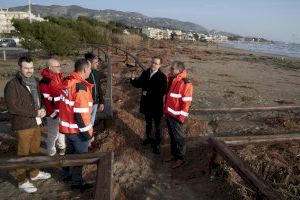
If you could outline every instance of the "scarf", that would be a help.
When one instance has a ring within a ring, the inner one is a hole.
[[[18,72],[18,76],[21,77],[22,82],[26,85],[24,86],[28,86],[30,90],[30,92],[34,100],[35,105],[36,109],[39,109],[40,107],[40,102],[38,88],[37,82],[34,76],[29,77],[29,78],[24,76],[21,72]]]

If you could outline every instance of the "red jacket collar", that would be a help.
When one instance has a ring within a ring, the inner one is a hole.
[[[174,80],[180,80],[187,77],[187,73],[185,69],[184,71],[183,71],[174,77]],[[172,78],[171,77],[171,74],[168,74],[168,79]]]
[[[52,79],[50,80],[54,80],[61,81],[62,79],[62,73],[57,73],[59,74],[55,73],[51,73],[48,67],[45,68],[40,71],[41,76],[47,78]]]

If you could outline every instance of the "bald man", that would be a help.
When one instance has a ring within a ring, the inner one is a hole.
[[[59,155],[64,155],[65,149],[66,148],[65,141],[65,135],[59,133],[59,120],[58,115],[59,111],[60,93],[60,86],[62,81],[61,66],[58,60],[52,58],[46,61],[46,68],[41,70],[41,74],[42,78],[39,84],[43,99],[42,100],[46,108],[47,116],[48,133],[46,142],[47,146],[47,152],[49,156],[54,156],[58,152]],[[56,144],[57,146],[58,149],[56,149]]]

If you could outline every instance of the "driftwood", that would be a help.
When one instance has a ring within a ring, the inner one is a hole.
[[[258,199],[259,198],[266,198],[270,200],[277,200],[282,199],[279,194],[262,179],[255,173],[254,173],[248,165],[235,154],[222,142],[211,137],[207,140],[211,146],[217,150],[217,151],[231,166],[242,178],[257,194]]]

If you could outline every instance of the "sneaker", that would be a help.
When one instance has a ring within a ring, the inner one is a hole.
[[[58,149],[57,151],[59,155],[65,155],[65,149]]]
[[[45,180],[51,178],[51,174],[46,172],[40,171],[39,170],[39,174],[35,177],[34,177],[30,179],[34,181],[39,180]]]
[[[26,183],[20,184],[19,183],[18,188],[28,193],[33,193],[37,191],[37,189],[33,184],[28,181],[24,182]]]
[[[55,148],[53,149],[48,149],[47,152],[49,156],[54,156],[56,153],[56,149]]]

